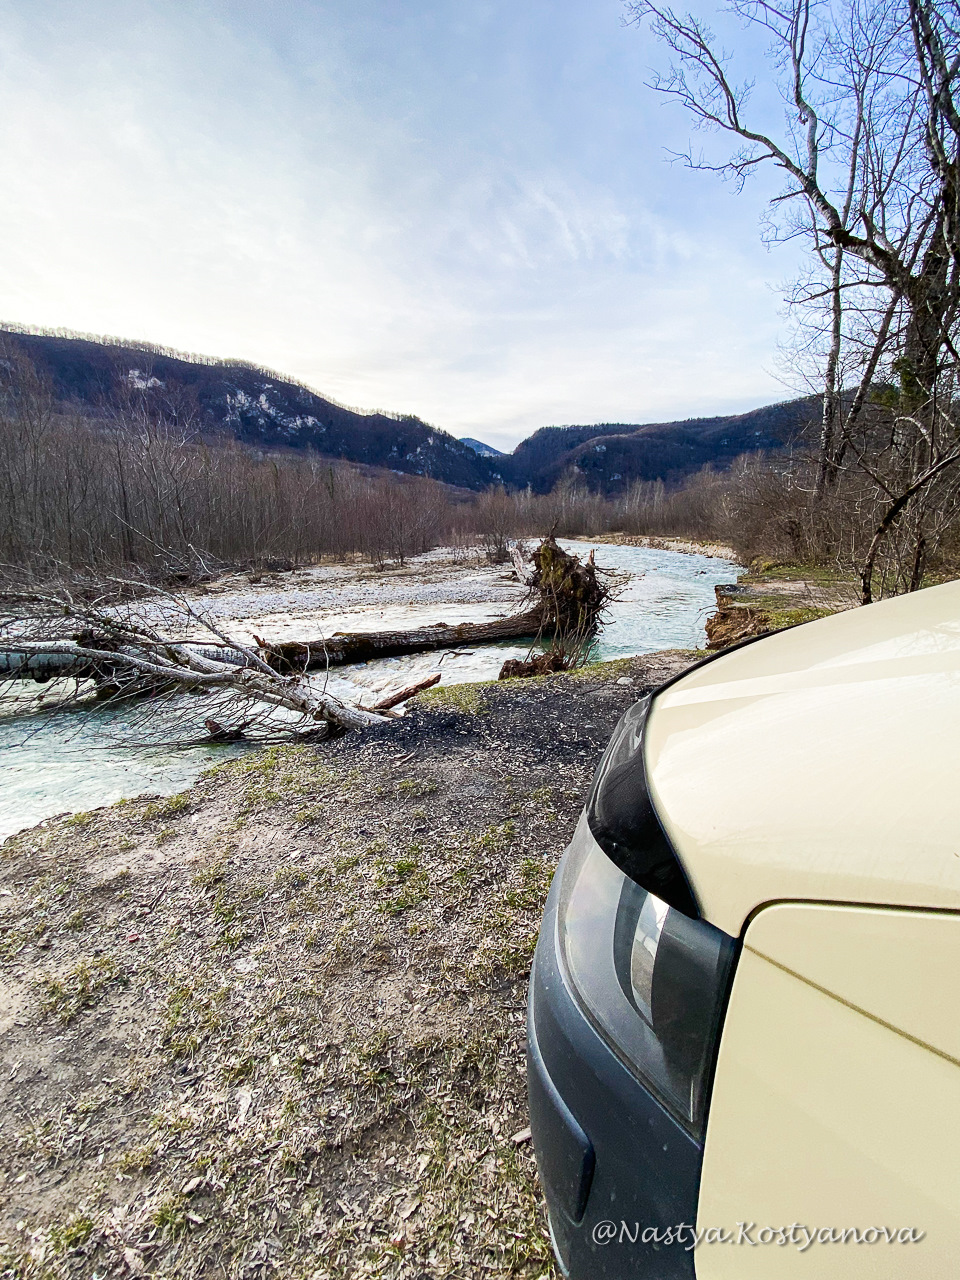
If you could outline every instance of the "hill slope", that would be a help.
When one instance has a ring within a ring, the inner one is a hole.
[[[493,458],[507,456],[501,451],[476,439],[469,437],[461,437],[460,441],[471,448],[481,456]]]
[[[746,451],[779,449],[795,441],[819,414],[819,402],[814,396],[757,409],[743,414],[656,424],[607,424],[542,428],[519,444],[511,455],[499,464],[507,482],[531,486],[538,492],[548,492],[562,475],[570,473],[584,480],[590,487],[608,493],[617,492],[636,480],[679,478],[696,471],[706,464],[722,467]]]
[[[189,357],[141,344],[104,341],[78,337],[7,332],[36,366],[49,376],[59,399],[85,411],[95,411],[132,388],[157,398],[168,412],[191,416],[205,432],[227,431],[244,442],[267,447],[311,447],[329,456],[431,478],[474,489],[483,488],[496,477],[491,462],[454,437],[411,416],[361,412],[338,405],[290,379],[249,364]]]
[[[795,440],[820,412],[814,397],[769,406],[738,415],[649,424],[605,424],[540,428],[506,456],[473,439],[459,439],[414,417],[380,412],[366,414],[340,405],[289,378],[244,362],[211,360],[138,343],[50,333],[33,334],[1,329],[50,379],[59,399],[85,412],[98,413],[107,404],[133,392],[153,398],[171,415],[184,415],[211,434],[227,431],[240,440],[260,447],[312,448],[327,456],[435,479],[475,490],[500,482],[545,493],[567,474],[604,493],[617,493],[635,480],[680,479],[707,465],[723,467],[745,451],[780,449]]]

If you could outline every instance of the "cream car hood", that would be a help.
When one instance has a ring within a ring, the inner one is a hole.
[[[652,799],[709,921],[735,936],[756,907],[779,900],[817,900],[960,910],[960,581],[815,621],[734,651],[686,675],[655,697],[645,731],[645,765]]]

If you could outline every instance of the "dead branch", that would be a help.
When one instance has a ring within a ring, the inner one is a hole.
[[[442,677],[439,672],[406,687],[375,703],[371,710],[376,711],[386,711],[395,707],[419,693],[439,683]]]
[[[151,594],[162,597],[172,622],[204,628],[213,638],[213,642],[167,640],[149,620],[142,603],[129,603],[122,614],[117,608],[74,602],[65,588],[59,595],[35,599],[32,612],[5,622],[0,631],[0,677],[11,679],[65,677],[92,682],[101,698],[132,698],[174,690],[217,692],[244,706],[286,711],[306,723],[322,722],[340,729],[361,728],[383,722],[383,715],[343,702],[299,674],[279,674],[256,652],[234,640],[189,604],[159,590]]]

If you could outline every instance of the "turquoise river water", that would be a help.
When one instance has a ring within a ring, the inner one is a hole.
[[[190,784],[202,770],[237,753],[240,747],[144,747],[142,711],[103,708],[65,713],[14,714],[14,705],[6,698],[0,704],[0,839],[55,814],[85,810],[144,793],[170,794]],[[597,657],[605,660],[675,647],[694,648],[704,643],[704,620],[715,604],[714,586],[734,580],[739,567],[728,559],[651,548],[564,541],[564,545],[582,555],[595,546],[597,564],[626,576],[597,647]],[[404,680],[439,668],[444,684],[494,679],[505,657],[524,657],[524,645],[496,645],[452,655],[424,654],[341,669],[330,688],[342,696],[357,695],[388,674]],[[442,609],[435,620],[447,620]]]

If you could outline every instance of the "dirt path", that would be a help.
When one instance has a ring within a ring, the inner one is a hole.
[[[553,1269],[529,1142],[513,1140],[526,1127],[524,1069],[525,985],[543,898],[612,726],[627,704],[697,656],[676,651],[604,665],[573,676],[436,691],[402,722],[319,746],[266,749],[217,769],[180,797],[129,802],[44,825],[7,840],[0,857],[0,1271],[3,1277],[389,1277],[553,1277]]]

